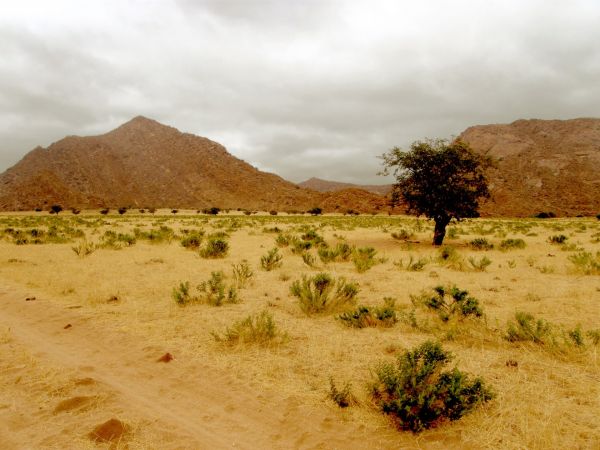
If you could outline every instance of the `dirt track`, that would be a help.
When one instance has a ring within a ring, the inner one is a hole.
[[[0,292],[0,328],[8,330],[9,340],[2,345],[4,355],[16,361],[25,351],[36,364],[11,365],[5,360],[1,367],[2,377],[15,377],[12,389],[8,383],[2,384],[0,395],[0,435],[3,448],[41,448],[66,447],[85,436],[97,424],[114,417],[134,425],[134,437],[142,447],[189,448],[364,448],[361,431],[339,422],[327,409],[306,411],[298,399],[273,396],[268,393],[255,391],[224,374],[215,372],[209,364],[193,367],[187,366],[176,359],[167,364],[156,361],[167,349],[148,347],[121,331],[99,327],[91,317],[42,297],[27,302],[25,291],[5,287]],[[94,404],[93,411],[85,413],[85,407],[57,415],[56,405],[65,400],[77,401],[81,397],[73,394],[86,394],[85,398],[101,399]],[[52,386],[52,381],[44,378],[42,368],[52,367],[54,375],[69,376],[65,386]],[[35,389],[54,390],[47,404],[36,405]]]

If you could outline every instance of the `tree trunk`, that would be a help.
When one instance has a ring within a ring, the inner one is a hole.
[[[446,232],[446,228],[450,220],[446,218],[437,218],[433,220],[435,220],[435,224],[433,242],[433,246],[438,246],[442,245]]]

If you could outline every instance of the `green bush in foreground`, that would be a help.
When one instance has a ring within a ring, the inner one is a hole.
[[[290,293],[299,299],[300,308],[307,314],[321,313],[333,311],[349,304],[353,303],[359,289],[356,283],[348,282],[343,278],[336,280],[330,275],[326,273],[319,273],[314,276],[309,278],[303,275],[302,280],[297,280],[293,282],[290,288]]]
[[[494,395],[481,378],[472,379],[466,374],[455,368],[449,371],[442,370],[452,359],[451,354],[443,350],[439,343],[428,341],[418,347],[401,355],[395,363],[382,363],[374,371],[376,380],[371,385],[371,397],[382,412],[392,418],[398,428],[415,432],[434,427],[447,420],[457,420],[477,406],[492,399]]]

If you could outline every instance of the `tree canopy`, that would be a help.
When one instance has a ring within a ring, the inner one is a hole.
[[[491,160],[474,152],[467,143],[457,140],[451,142],[443,139],[429,139],[413,142],[408,152],[396,147],[383,155],[384,174],[392,173],[396,178],[392,193],[392,206],[404,201],[408,212],[423,215],[435,221],[434,245],[442,245],[446,227],[452,219],[458,220],[471,217],[478,217],[479,199],[489,198],[488,181],[484,170],[491,165]]]

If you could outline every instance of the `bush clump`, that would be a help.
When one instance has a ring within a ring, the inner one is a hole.
[[[378,252],[372,247],[363,247],[359,248],[356,248],[352,254],[352,261],[357,271],[357,272],[361,273],[365,272],[375,265],[376,265],[378,261],[375,257]]]
[[[254,315],[250,315],[243,319],[235,322],[222,333],[224,334],[212,333],[213,337],[217,342],[221,342],[229,345],[246,344],[252,344],[262,346],[269,346],[284,343],[287,339],[287,334],[280,331],[276,325],[271,313],[266,310]]]
[[[192,295],[189,281],[179,283],[178,287],[174,288],[172,292],[172,297],[178,305],[183,306],[194,303],[203,303],[215,306],[221,306],[227,303],[239,303],[240,301],[238,297],[236,287],[225,285],[225,274],[221,271],[211,272],[211,278],[199,284],[196,288],[197,295]]]
[[[349,244],[343,242],[337,244],[334,248],[323,246],[319,247],[318,251],[318,255],[322,262],[325,264],[332,262],[344,262],[349,260],[352,255],[353,249]]]
[[[555,235],[551,236],[548,238],[548,242],[552,244],[564,244],[568,239],[568,237],[562,234],[558,234],[560,235]]]
[[[508,323],[506,339],[511,342],[516,342],[529,341],[540,344],[546,343],[550,338],[550,324],[542,319],[535,319],[534,316],[528,313],[516,311],[515,316],[515,320]]]
[[[576,271],[581,273],[585,275],[600,275],[600,251],[594,255],[590,252],[582,252],[572,255],[568,257],[569,261],[574,264]]]
[[[437,311],[439,316],[444,322],[455,316],[464,317],[472,316],[481,317],[483,312],[477,299],[468,295],[468,291],[462,290],[455,286],[445,287],[440,285],[433,288],[433,295],[425,292],[418,296],[411,296],[411,300],[415,306],[422,305],[432,310]]]
[[[494,247],[494,245],[490,243],[487,239],[483,238],[476,238],[469,242],[470,247],[474,250],[492,250]]]
[[[261,260],[261,267],[266,271],[271,271],[282,266],[282,262],[283,256],[279,252],[277,247],[273,248],[267,254],[262,256],[260,262]]]
[[[326,273],[319,273],[311,277],[303,276],[301,280],[297,280],[293,282],[290,288],[290,293],[299,299],[300,308],[307,314],[323,313],[333,311],[350,304],[354,303],[355,298],[359,291],[359,287],[356,283],[348,282],[343,278],[339,278],[337,281],[330,275]]]
[[[237,294],[237,290],[233,286],[227,287],[224,281],[225,279],[225,275],[223,271],[211,272],[211,277],[210,279],[199,284],[196,289],[200,292],[199,300],[200,302],[216,306],[221,306],[226,303],[238,303],[239,301]]]
[[[473,379],[468,375],[455,368],[449,371],[442,370],[452,359],[452,355],[442,349],[439,343],[428,341],[413,350],[409,350],[399,357],[396,363],[382,363],[374,371],[376,379],[371,385],[371,397],[383,413],[391,417],[398,428],[415,432],[434,427],[447,420],[457,420],[477,406],[492,399],[494,394],[479,377]]]
[[[345,408],[349,406],[357,404],[358,402],[356,398],[352,393],[351,383],[347,381],[341,389],[338,388],[335,383],[333,377],[330,377],[330,389],[328,397],[334,402],[341,408]]]
[[[210,237],[207,242],[206,245],[199,250],[200,257],[211,259],[224,258],[227,254],[229,249],[229,245],[226,239],[218,237]]]
[[[204,235],[204,231],[192,231],[185,235],[181,240],[181,244],[185,249],[195,250],[199,249],[202,243]]]
[[[392,327],[399,321],[395,309],[395,303],[394,299],[386,298],[384,306],[377,307],[375,306],[359,306],[353,311],[349,311],[342,314],[337,318],[346,326],[355,328],[378,327]]]
[[[523,249],[527,246],[524,240],[519,238],[510,238],[502,241],[501,240],[500,247],[499,245],[500,250],[504,251],[516,249]]]
[[[243,259],[240,263],[236,264],[232,264],[232,274],[235,285],[237,289],[243,289],[247,286],[254,274],[247,261]]]

